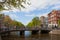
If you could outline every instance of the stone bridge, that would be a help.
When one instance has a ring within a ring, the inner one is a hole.
[[[43,29],[43,32],[52,30],[48,28],[38,28],[40,27],[30,28],[25,27],[23,28],[18,28],[20,29],[13,28],[15,29],[11,28],[13,29],[8,29],[8,28],[4,30],[0,31],[0,40],[1,40],[1,35],[4,34],[5,35],[6,34],[10,35],[11,32],[19,31],[20,33],[20,35],[24,35],[24,32],[27,31],[31,31],[32,33],[33,34],[38,33],[40,30],[42,32]]]
[[[23,33],[25,31],[30,31],[37,32],[41,29],[37,27],[33,28],[29,28],[26,27],[17,29],[16,28],[14,29],[6,29],[2,31],[0,31],[0,34],[3,34],[11,32],[20,31],[20,33]]]

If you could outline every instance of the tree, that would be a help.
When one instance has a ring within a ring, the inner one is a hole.
[[[40,24],[40,22],[39,17],[35,17],[32,19],[34,26],[39,26]]]
[[[12,20],[9,16],[5,15],[4,20],[4,25],[7,27],[9,27],[12,22]]]
[[[40,22],[39,17],[34,17],[30,23],[28,23],[27,27],[39,27],[41,23],[41,20]]]
[[[15,26],[20,27],[24,27],[24,25],[22,23],[15,20],[13,20],[8,16],[6,15],[4,19],[4,25],[7,27],[14,27]]]
[[[24,8],[26,7],[22,4],[28,4],[30,3],[25,0],[3,0],[1,1],[0,2],[0,11],[3,10],[7,10],[8,9],[9,10],[13,8],[14,6],[14,8],[18,8],[19,9],[20,8],[21,10],[21,7]]]
[[[0,14],[0,19],[3,18],[4,14]]]
[[[60,20],[58,20],[58,24],[60,27]]]
[[[20,27],[25,27],[21,22],[15,21],[14,22],[15,26]]]
[[[31,28],[32,27],[35,25],[31,22],[29,23],[28,23],[27,27]]]

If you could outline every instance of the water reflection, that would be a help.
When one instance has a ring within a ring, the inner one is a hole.
[[[36,34],[32,35],[31,32],[32,31],[25,31],[25,35],[19,35],[20,32],[15,32],[16,35],[12,35],[4,37],[3,36],[3,40],[60,40],[60,35],[56,35],[46,34]]]
[[[29,37],[31,35],[31,31],[25,31],[25,37]]]
[[[40,40],[51,40],[51,36],[48,34],[40,34]]]
[[[60,35],[58,34],[54,35],[51,35],[51,40],[60,40]]]

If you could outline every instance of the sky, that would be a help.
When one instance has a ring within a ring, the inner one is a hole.
[[[39,16],[43,16],[47,17],[48,13],[49,13],[53,10],[60,10],[60,0],[28,0],[30,1],[27,0],[27,2],[32,3],[30,5],[24,4],[23,4],[26,8],[25,9],[21,8],[21,10],[13,8],[12,9],[14,10],[7,11],[5,10],[1,12],[5,14],[5,15],[9,15],[13,20],[16,20],[21,22],[25,25],[26,25],[36,16],[41,17]],[[1,1],[2,0],[0,0],[0,1]]]

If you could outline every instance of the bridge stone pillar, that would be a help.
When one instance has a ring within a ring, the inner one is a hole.
[[[7,35],[8,36],[12,33],[8,32]]]
[[[20,30],[20,35],[24,35],[25,33],[25,31],[23,29],[21,32]]]
[[[0,40],[2,40],[1,35],[0,36]]]
[[[48,33],[51,31],[49,30],[41,30],[40,34],[41,32],[41,34]]]
[[[39,31],[40,30],[32,30],[32,34],[37,34]]]

